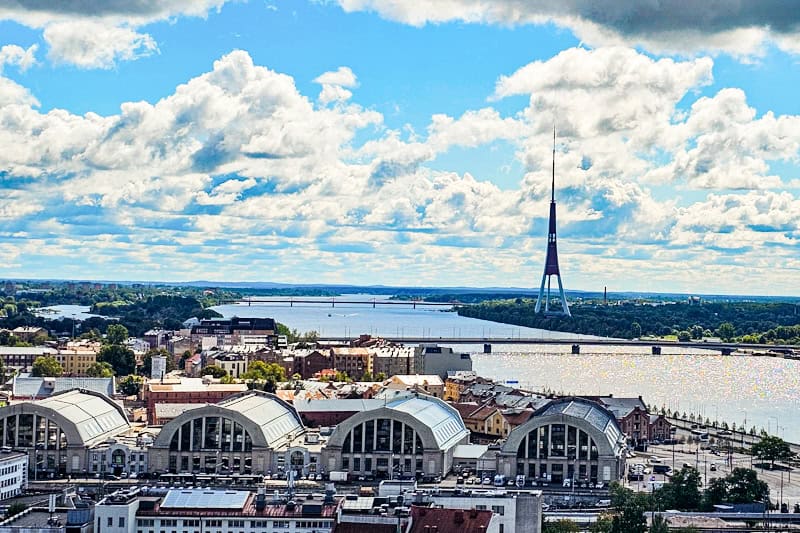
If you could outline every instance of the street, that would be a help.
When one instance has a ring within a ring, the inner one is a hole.
[[[650,491],[650,478],[655,477],[656,483],[669,481],[669,476],[652,473],[651,457],[657,457],[661,464],[666,465],[676,471],[687,464],[698,469],[704,487],[712,478],[729,475],[732,469],[738,467],[749,468],[753,467],[757,472],[758,478],[766,482],[770,488],[770,497],[773,503],[788,503],[790,513],[795,503],[800,503],[800,471],[788,469],[782,470],[775,470],[761,469],[754,465],[752,456],[739,453],[731,453],[730,458],[726,451],[720,450],[719,455],[714,455],[709,449],[701,450],[698,442],[672,445],[650,445],[647,452],[637,452],[636,457],[628,458],[628,467],[634,464],[644,464],[649,471],[644,477],[644,481],[626,481],[626,486],[637,491]],[[716,471],[712,470],[712,464]]]

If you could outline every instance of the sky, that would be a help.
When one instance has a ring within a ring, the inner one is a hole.
[[[554,127],[557,131],[555,170],[561,273],[566,289],[774,295],[800,295],[800,13],[793,0],[620,2],[609,0],[186,0],[0,0],[0,278],[37,278],[162,281],[255,281],[429,286],[538,287],[545,263]]]

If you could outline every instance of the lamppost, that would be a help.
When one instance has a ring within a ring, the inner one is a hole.
[[[771,430],[771,426],[770,421],[774,419],[776,423],[776,427],[775,431],[777,436],[778,428],[778,418],[775,416],[768,416],[768,434],[772,434],[770,432]]]

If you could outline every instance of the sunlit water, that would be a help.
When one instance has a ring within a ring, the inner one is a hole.
[[[767,429],[771,432],[793,442],[800,442],[800,361],[768,357],[723,356],[699,350],[664,350],[664,355],[652,356],[647,348],[620,346],[582,347],[582,355],[570,355],[568,346],[507,346],[496,346],[493,354],[473,353],[474,369],[480,374],[503,380],[518,380],[520,385],[536,390],[550,389],[559,392],[590,395],[641,396],[648,403],[727,422]]]
[[[36,314],[51,320],[67,318],[74,318],[77,320],[84,320],[93,317],[101,316],[89,313],[91,306],[86,306],[65,304],[63,305],[56,305],[48,307],[44,307],[37,310]]]
[[[727,422],[767,429],[794,442],[800,442],[800,362],[767,357],[720,356],[717,352],[663,347],[661,356],[651,356],[649,347],[611,346],[594,347],[582,346],[582,355],[571,355],[570,346],[493,345],[493,354],[482,354],[482,345],[455,345],[454,349],[473,352],[474,368],[481,375],[499,380],[510,380],[535,390],[549,389],[569,393],[593,395],[641,396],[648,403]],[[298,331],[317,330],[324,336],[353,336],[363,333],[386,336],[427,337],[434,340],[440,337],[522,337],[549,338],[572,335],[507,325],[463,317],[436,309],[384,306],[375,308],[337,304],[335,308],[318,305],[253,304],[220,306],[216,309],[226,316],[270,316]]]
[[[480,375],[503,381],[516,381],[522,386],[536,390],[548,389],[560,392],[591,395],[642,396],[647,403],[740,425],[762,427],[793,442],[800,442],[800,361],[766,357],[722,356],[709,351],[663,347],[663,356],[652,356],[648,347],[614,346],[583,346],[581,355],[571,355],[569,346],[545,346],[493,344],[493,354],[482,354],[482,345],[455,345],[454,349],[473,352],[474,368]],[[336,307],[322,305],[242,304],[215,307],[224,316],[269,316],[301,332],[315,330],[324,336],[355,336],[361,333],[386,336],[427,337],[434,341],[440,337],[522,337],[549,338],[572,335],[507,325],[463,317],[434,308],[387,306],[374,308],[337,303]],[[61,316],[83,318],[88,308],[79,306],[56,306]],[[348,295],[349,299],[359,299],[358,295]],[[370,294],[362,298],[372,300]]]
[[[297,304],[260,302],[249,305],[245,303],[218,306],[213,308],[224,316],[254,317],[261,316],[271,317],[299,332],[316,331],[323,337],[357,336],[362,333],[388,337],[424,337],[434,339],[451,337],[468,338],[499,337],[506,338],[519,337],[542,338],[575,337],[571,334],[509,325],[459,316],[448,308],[419,306],[415,309],[410,305],[377,305],[376,309],[368,305],[347,304],[345,300],[358,301],[387,301],[387,296],[361,295],[354,294],[337,297],[335,307],[330,305],[330,298],[301,298],[307,300],[313,299],[321,302],[313,304]]]

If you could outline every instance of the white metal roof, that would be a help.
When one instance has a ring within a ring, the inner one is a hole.
[[[304,429],[301,420],[294,410],[287,404],[274,396],[252,392],[231,398],[220,403],[220,407],[236,411],[254,422],[261,430],[267,442],[271,447],[276,443],[286,439],[287,435]]]
[[[73,424],[83,442],[87,443],[96,439],[115,435],[126,430],[130,427],[120,408],[110,398],[98,393],[91,393],[75,389],[34,402],[36,406],[46,408],[65,418]]]
[[[459,413],[443,401],[433,397],[422,395],[402,398],[388,403],[385,407],[409,414],[430,428],[438,445],[443,450],[469,434]]]

